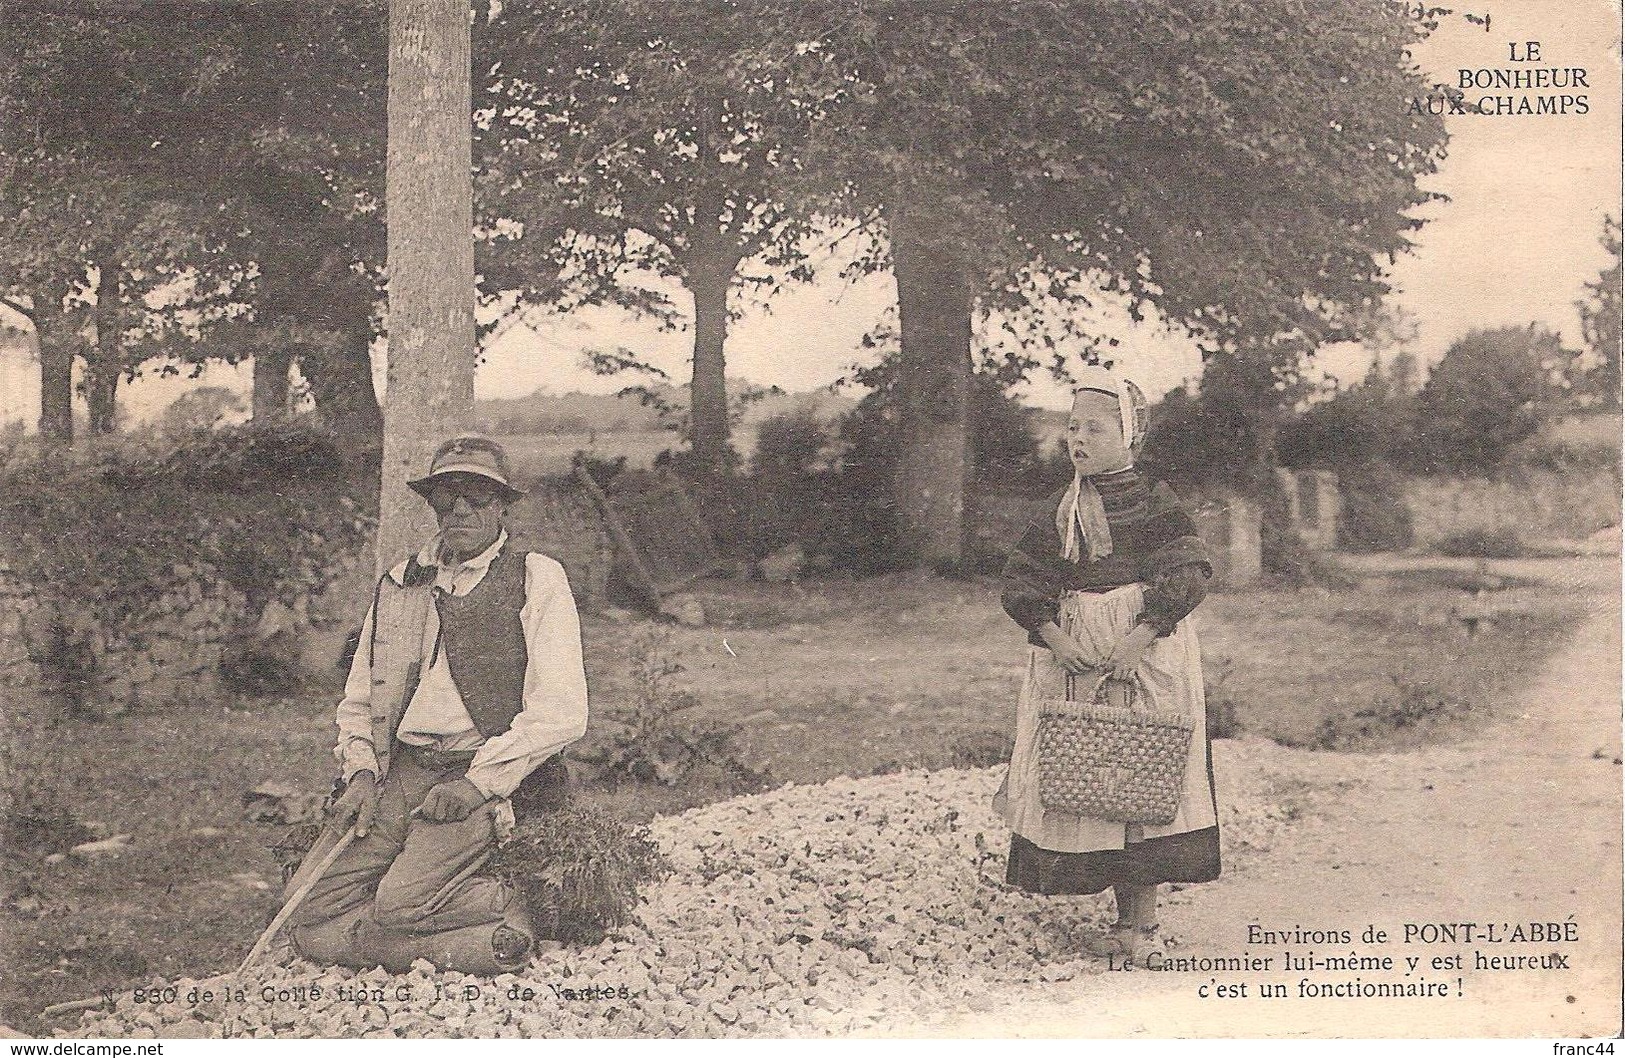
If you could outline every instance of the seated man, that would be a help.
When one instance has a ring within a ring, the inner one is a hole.
[[[564,570],[553,558],[508,548],[504,507],[523,493],[512,486],[504,449],[487,438],[471,435],[450,439],[434,455],[428,475],[409,483],[436,511],[440,533],[418,554],[396,565],[378,583],[337,713],[343,793],[306,863],[317,863],[355,822],[356,835],[290,919],[291,938],[301,954],[318,962],[405,969],[417,957],[463,973],[496,974],[524,965],[533,940],[520,895],[500,880],[479,873],[494,845],[514,823],[509,796],[533,770],[586,732],[587,695],[577,614]]]

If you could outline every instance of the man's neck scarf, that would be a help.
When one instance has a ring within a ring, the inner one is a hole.
[[[1056,513],[1056,524],[1064,558],[1072,562],[1095,561],[1111,556],[1113,546],[1104,504],[1094,477],[1075,472],[1073,482],[1063,496]],[[1148,405],[1142,392],[1132,381],[1117,376],[1106,368],[1091,365],[1084,369],[1082,378],[1073,395],[1088,390],[1103,392],[1116,398],[1119,406],[1124,441],[1131,454],[1137,454],[1148,427]],[[1131,470],[1130,468],[1100,476],[1106,478]]]

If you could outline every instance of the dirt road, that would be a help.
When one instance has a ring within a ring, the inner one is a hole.
[[[1467,741],[1405,754],[1365,755],[1301,752],[1264,744],[1220,744],[1216,757],[1222,804],[1226,782],[1263,785],[1301,805],[1305,814],[1264,852],[1231,857],[1221,881],[1172,894],[1162,919],[1175,940],[1167,957],[1270,956],[1269,970],[1253,972],[1154,972],[1145,967],[1078,979],[1042,1000],[1019,1000],[913,1033],[942,1036],[1504,1037],[1615,1035],[1621,1031],[1621,794],[1620,613],[1615,599],[1585,622],[1528,696],[1526,710]],[[1346,983],[1435,981],[1447,994],[1431,998],[1303,998],[1299,982]],[[1286,970],[1282,955],[1307,956],[1357,955],[1393,958],[1394,969]],[[1473,942],[1401,943],[1405,925],[1477,922],[1480,933]],[[1262,943],[1248,926],[1269,930],[1348,930],[1352,943]],[[1511,927],[1571,922],[1579,940],[1531,943],[1500,941]],[[1475,969],[1475,957],[1544,956],[1561,955],[1568,969]],[[1368,924],[1388,932],[1387,944],[1361,942]],[[1233,986],[1229,998],[1200,997],[1216,984]],[[1286,986],[1281,999],[1259,996],[1264,984]],[[1495,923],[1495,942],[1481,933]]]

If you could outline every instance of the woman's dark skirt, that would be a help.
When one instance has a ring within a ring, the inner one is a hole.
[[[1074,854],[1043,849],[1020,835],[1012,835],[1005,882],[1028,891],[1048,895],[1090,895],[1119,884],[1140,887],[1170,882],[1193,883],[1213,881],[1220,875],[1220,853],[1218,826],[1150,839],[1119,848]]]

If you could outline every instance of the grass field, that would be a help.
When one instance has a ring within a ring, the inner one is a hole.
[[[132,837],[132,851],[98,863],[11,861],[1,922],[0,1020],[26,1031],[47,1029],[35,1016],[46,1004],[137,984],[150,975],[200,977],[235,965],[277,904],[277,871],[266,850],[281,828],[243,823],[242,794],[264,779],[280,779],[312,792],[324,791],[331,776],[332,712],[340,681],[336,671],[315,674],[299,693],[263,700],[198,700],[93,724],[77,724],[60,743],[63,789],[80,819]],[[791,587],[719,580],[697,586],[710,623],[698,628],[662,626],[661,636],[705,714],[741,724],[746,757],[778,781],[810,782],[904,765],[943,765],[963,737],[1010,730],[1025,641],[998,608],[995,582],[902,574],[863,580],[822,580]],[[1380,749],[1457,736],[1508,709],[1587,604],[1601,597],[1618,567],[1598,560],[1589,591],[1531,581],[1500,593],[1497,627],[1473,639],[1449,615],[1464,597],[1459,577],[1399,570],[1345,591],[1254,591],[1215,594],[1195,616],[1209,663],[1230,673],[1218,690],[1233,701],[1246,732],[1292,743],[1311,742],[1322,721],[1380,701],[1404,681],[1467,707],[1377,736],[1365,748]],[[624,615],[588,614],[584,626],[592,694],[599,708],[626,700],[633,640],[650,623]],[[686,788],[588,794],[637,818],[721,797],[719,790]]]

